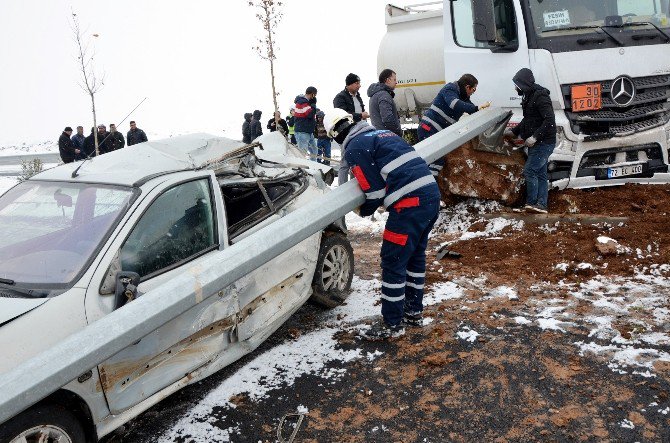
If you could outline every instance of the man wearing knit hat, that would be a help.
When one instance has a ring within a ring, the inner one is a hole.
[[[356,74],[351,73],[346,76],[345,82],[346,87],[334,97],[333,104],[334,108],[343,109],[353,116],[355,122],[369,118],[369,114],[365,110],[365,106],[359,92],[358,92],[361,86],[360,79]]]
[[[333,107],[341,109],[352,115],[355,123],[369,118],[369,114],[365,110],[365,106],[359,92],[361,85],[359,76],[355,74],[351,73],[346,76],[345,83],[345,89],[338,93],[333,100]],[[338,172],[338,182],[340,186],[349,179],[349,169],[348,165],[344,159],[344,152],[341,153],[342,158]]]

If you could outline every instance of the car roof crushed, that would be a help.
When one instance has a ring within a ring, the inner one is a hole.
[[[45,171],[32,178],[36,180],[48,180],[89,182],[133,186],[157,176],[172,172],[205,169],[213,169],[217,175],[237,175],[241,178],[246,177],[277,177],[296,168],[305,169],[312,173],[319,171],[326,172],[332,168],[305,159],[297,149],[288,143],[282,135],[275,132],[259,137],[254,143],[247,145],[240,141],[203,133],[185,135],[137,144],[81,162],[68,163]]]

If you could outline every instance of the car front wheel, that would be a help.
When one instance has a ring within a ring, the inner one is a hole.
[[[56,405],[39,405],[25,411],[0,426],[0,441],[14,443],[29,443],[38,442],[50,443],[54,442],[63,443],[84,443],[86,439],[84,430],[76,416],[62,406]]]
[[[313,294],[311,299],[316,303],[329,308],[335,307],[343,303],[350,291],[354,268],[354,259],[353,250],[345,235],[337,233],[324,233],[322,239],[313,282]]]

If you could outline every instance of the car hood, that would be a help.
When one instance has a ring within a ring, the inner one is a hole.
[[[35,299],[15,298],[4,298],[0,297],[0,326],[7,323],[47,302],[50,299],[44,298]]]

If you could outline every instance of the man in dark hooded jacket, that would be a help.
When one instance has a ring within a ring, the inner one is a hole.
[[[251,141],[255,140],[255,139],[263,134],[262,127],[260,120],[262,113],[260,110],[255,110],[252,115],[252,118],[250,122],[250,135]]]
[[[373,84],[368,88],[367,93],[370,98],[370,116],[372,125],[377,129],[387,129],[402,137],[402,131],[396,106],[393,99],[395,94],[394,91],[397,81],[396,73],[390,69],[384,69],[379,76],[379,82]]]
[[[548,160],[554,149],[556,142],[556,131],[555,118],[549,90],[535,83],[535,79],[531,70],[523,67],[513,78],[517,93],[522,96],[522,102],[523,118],[517,126],[505,132],[505,137],[509,139],[519,137],[524,140],[524,145],[528,150],[528,156],[524,169],[527,193],[525,209],[532,212],[547,213],[548,197],[548,187],[547,166]]]
[[[252,113],[245,113],[244,116],[244,122],[242,126],[242,135],[243,135],[242,139],[243,143],[249,144],[251,141],[250,123],[252,118]]]

